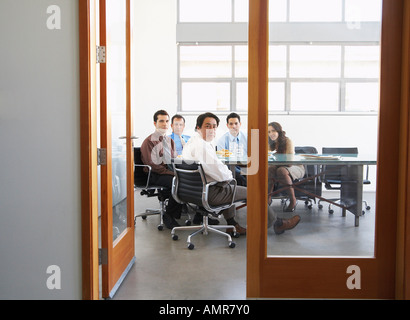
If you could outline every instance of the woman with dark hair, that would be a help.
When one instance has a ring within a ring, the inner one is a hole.
[[[268,172],[268,192],[271,193],[276,181],[282,185],[292,185],[294,180],[304,178],[305,170],[303,165],[269,165]],[[280,124],[276,122],[272,122],[268,124],[269,147],[269,151],[271,151],[282,154],[294,154],[294,148],[293,143],[290,138],[287,137]],[[290,201],[288,206],[283,210],[286,212],[294,212],[296,205],[296,199],[293,187],[286,190]],[[268,197],[270,203],[271,196]]]

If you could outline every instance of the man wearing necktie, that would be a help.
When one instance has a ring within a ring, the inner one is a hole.
[[[247,156],[247,137],[240,129],[241,126],[240,117],[237,113],[232,113],[227,116],[227,127],[229,131],[224,134],[217,142],[217,150],[221,150],[225,149],[230,151],[235,155],[240,157]],[[241,174],[241,168],[237,165],[235,172],[235,178],[237,181],[238,185],[247,186],[247,181],[246,176]]]
[[[141,145],[141,159],[144,164],[151,166],[150,184],[157,185],[165,187],[165,194],[168,199],[168,204],[166,208],[166,212],[163,217],[165,226],[170,229],[180,224],[174,219],[179,219],[182,211],[182,205],[176,202],[171,193],[172,184],[174,173],[172,168],[171,159],[177,157],[177,154],[174,141],[168,136],[166,134],[169,127],[169,114],[164,110],[159,110],[154,115],[154,120],[155,132],[148,136]]]
[[[172,117],[171,122],[172,133],[170,136],[174,141],[178,155],[181,155],[182,153],[183,148],[187,141],[189,140],[190,136],[185,135],[184,136],[183,131],[185,127],[185,120],[183,116],[178,114],[177,114]]]

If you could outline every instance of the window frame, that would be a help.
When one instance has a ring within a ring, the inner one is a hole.
[[[376,30],[381,30],[380,21],[372,22],[365,21],[357,31],[356,25],[350,25],[351,21],[346,21],[345,16],[346,0],[342,0],[342,22],[290,22],[290,6],[291,0],[286,0],[287,11],[285,22],[270,22],[270,30],[271,38],[268,46],[280,45],[286,47],[286,77],[269,77],[269,83],[279,82],[284,84],[284,103],[283,110],[277,110],[269,109],[269,114],[332,114],[355,115],[378,115],[379,106],[369,106],[369,110],[346,110],[346,84],[351,83],[379,83],[381,77],[346,77],[344,72],[346,63],[345,56],[345,48],[353,46],[377,46],[380,52],[380,35]],[[243,30],[247,30],[247,23],[235,22],[235,10],[236,0],[232,0],[231,11],[231,23],[199,22],[180,22],[179,12],[180,8],[180,0],[177,0],[177,105],[177,111],[183,113],[198,112],[199,110],[182,109],[182,84],[188,82],[228,82],[230,86],[230,110],[213,110],[220,113],[233,112],[246,113],[247,111],[237,107],[237,84],[249,81],[247,77],[236,77],[235,70],[235,46],[248,46],[247,35]],[[181,57],[180,50],[181,46],[220,46],[231,46],[231,57],[232,78],[213,78],[209,77],[203,78],[199,77],[181,78]],[[339,46],[341,51],[340,64],[340,77],[290,77],[290,51],[292,46],[298,45],[333,46]],[[290,90],[292,83],[298,82],[318,82],[339,83],[338,98],[339,104],[337,110],[317,111],[308,109],[304,110],[291,110],[291,94]],[[354,29],[352,39],[346,39],[346,29]],[[318,36],[316,31],[327,29],[327,34]],[[309,30],[305,34],[298,32],[305,29]],[[289,39],[289,35],[294,35]]]

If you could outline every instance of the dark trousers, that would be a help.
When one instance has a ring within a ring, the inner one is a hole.
[[[171,193],[172,186],[172,182],[174,177],[173,175],[164,175],[166,174],[161,175],[156,173],[151,172],[150,181],[150,185],[152,185],[163,186],[164,188],[163,192],[162,192],[165,197],[169,199],[168,204],[166,208],[166,213],[176,219],[179,219],[181,215],[182,207],[183,205],[176,202]]]

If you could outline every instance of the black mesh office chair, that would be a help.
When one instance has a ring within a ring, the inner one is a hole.
[[[186,204],[192,208],[203,216],[203,224],[198,226],[188,226],[174,227],[171,232],[172,240],[178,240],[178,236],[175,232],[185,230],[194,232],[187,237],[188,249],[194,249],[194,245],[191,241],[191,238],[201,232],[206,235],[210,232],[216,233],[227,237],[229,247],[234,249],[235,245],[230,234],[218,229],[232,229],[234,237],[240,236],[233,225],[208,225],[208,216],[219,217],[219,213],[223,210],[228,208],[234,205],[234,196],[236,189],[236,180],[232,179],[229,183],[233,186],[234,190],[232,200],[228,203],[218,206],[211,206],[208,201],[208,193],[209,187],[218,182],[213,182],[207,183],[203,169],[200,163],[190,162],[189,163],[176,158],[173,164],[174,168],[175,176],[173,180],[172,195],[176,201],[182,204]]]
[[[321,178],[327,190],[341,190],[341,183],[342,177],[345,173],[345,166],[322,165],[322,170],[324,173]],[[358,147],[322,147],[322,154],[327,155],[341,154],[350,155],[358,155]],[[368,177],[369,171],[369,165],[366,168],[366,175],[363,180],[363,184],[369,184],[371,183]],[[368,205],[367,201],[363,200],[366,210],[370,210],[372,208]],[[329,204],[328,211],[330,214],[334,213],[331,204]],[[338,198],[329,199],[329,200],[340,201],[340,197]],[[323,207],[319,202],[319,210]],[[366,213],[363,209],[362,214]]]
[[[297,200],[304,201],[308,209],[313,209],[312,201],[316,204],[316,199],[321,196],[322,192],[322,186],[320,181],[318,177],[319,170],[318,165],[304,165],[305,169],[305,176],[301,179],[295,179],[293,182],[293,187],[295,192],[295,196]],[[311,146],[295,146],[295,154],[316,154],[318,153],[316,148]],[[281,199],[284,210],[286,208],[286,204],[289,198],[285,190],[282,192],[278,193],[271,198],[274,199]],[[283,187],[276,181],[273,186],[273,190],[269,192],[272,192],[278,190]]]
[[[138,217],[140,217],[145,220],[149,215],[160,215],[160,221],[158,226],[158,230],[162,231],[164,227],[163,219],[163,215],[165,211],[165,203],[167,199],[167,192],[164,192],[164,187],[162,186],[150,185],[149,180],[151,172],[151,167],[142,163],[141,156],[141,151],[139,147],[134,147],[134,187],[141,190],[140,194],[149,197],[157,197],[159,201],[160,205],[160,209],[148,209],[143,213],[137,214],[134,218],[134,225]],[[144,167],[148,169],[148,172],[144,171]]]
[[[299,184],[299,179],[297,179],[293,182],[295,186],[295,195],[298,200],[304,200],[306,206],[307,204],[308,209],[312,209],[312,200],[316,205],[316,199],[322,195],[322,184],[318,176],[320,170],[318,165],[304,165],[305,169],[305,176],[300,180],[307,179],[307,180]],[[318,153],[316,148],[311,146],[295,146],[295,154],[316,154]]]

